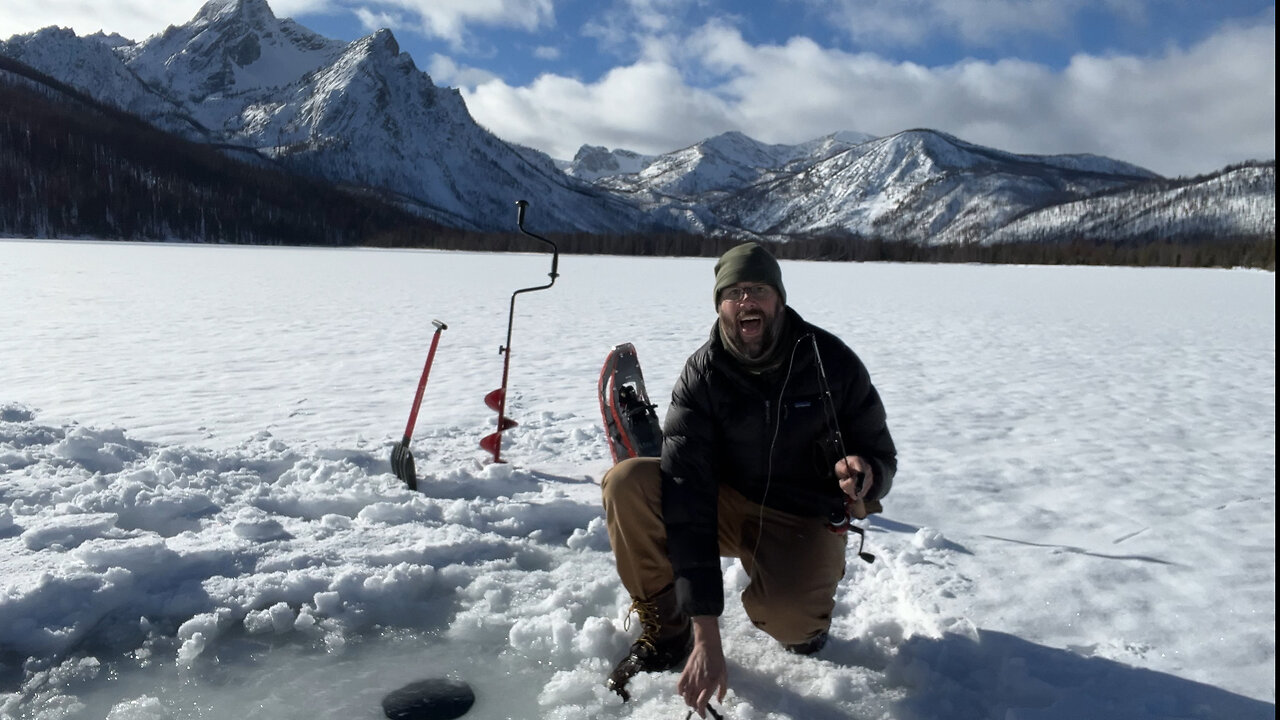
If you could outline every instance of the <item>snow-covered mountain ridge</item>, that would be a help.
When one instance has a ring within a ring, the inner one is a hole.
[[[1275,162],[1251,163],[1228,168],[1208,176],[1184,181],[1157,181],[1033,211],[1010,222],[988,237],[986,242],[995,243],[1015,240],[1060,241],[1076,238],[1201,239],[1207,238],[1236,239],[1261,236],[1275,233]]]
[[[767,144],[733,131],[660,156],[584,145],[572,162],[556,162],[541,152],[502,141],[474,122],[457,90],[439,87],[400,50],[392,32],[383,29],[349,43],[320,36],[291,20],[277,18],[265,0],[209,0],[191,21],[136,43],[117,36],[77,36],[69,30],[50,28],[0,42],[0,52],[189,140],[248,148],[299,172],[342,184],[391,192],[424,216],[462,230],[511,230],[513,199],[526,198],[536,203],[536,227],[549,231],[625,234],[661,229],[740,237],[853,235],[936,244],[1060,237],[1080,215],[1071,205],[1088,201],[1089,231],[1119,241],[1146,226],[1177,234],[1236,234],[1242,223],[1224,218],[1223,207],[1263,207],[1262,183],[1195,183],[1166,198],[1158,175],[1124,162],[1088,155],[1021,155],[976,145],[931,129],[909,130],[881,138],[845,131],[795,145]],[[1126,190],[1163,220],[1134,224],[1122,216],[1136,205],[1089,199]],[[1274,206],[1269,214],[1253,210],[1245,226],[1274,234]]]
[[[882,138],[837,134],[796,146],[765,145],[738,133],[726,133],[690,147],[647,160],[634,172],[599,173],[595,183],[626,195],[652,211],[679,207],[696,220],[689,229],[766,236],[850,234],[908,240],[931,244],[969,241],[981,238],[1030,211],[1153,180],[1160,176],[1134,165],[1092,155],[1035,156],[1014,154],[973,144],[937,131],[919,128]],[[569,173],[589,176],[570,166]]]
[[[437,87],[399,48],[390,31],[382,30],[349,43],[324,38],[291,21],[276,18],[265,0],[210,0],[189,22],[137,43],[109,44],[51,28],[0,43],[0,51],[111,104],[129,109],[154,122],[176,111],[187,121],[187,138],[247,147],[280,159],[290,169],[345,184],[390,190],[413,202],[424,215],[450,226],[482,230],[511,229],[515,199],[536,197],[538,227],[567,231],[622,231],[644,226],[644,217],[629,205],[560,172],[549,157],[505,143],[473,122],[457,90]]]

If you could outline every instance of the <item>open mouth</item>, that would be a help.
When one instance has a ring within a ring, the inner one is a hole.
[[[739,331],[744,338],[749,337],[758,337],[763,333],[764,325],[764,318],[762,314],[756,313],[744,313],[738,316],[738,323]]]

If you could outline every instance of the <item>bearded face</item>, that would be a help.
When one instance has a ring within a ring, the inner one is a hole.
[[[718,308],[719,323],[726,337],[749,359],[758,359],[771,347],[777,335],[782,309],[781,297],[772,286],[758,283],[742,282],[721,290]]]

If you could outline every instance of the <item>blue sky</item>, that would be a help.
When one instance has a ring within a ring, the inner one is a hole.
[[[888,59],[930,66],[948,65],[964,59],[995,61],[1012,56],[1062,70],[1076,54],[1148,56],[1203,41],[1227,22],[1272,21],[1273,2],[1203,0],[1175,2],[976,2],[895,0],[891,2],[820,2],[813,0],[640,2],[569,0],[552,3],[503,3],[511,9],[502,15],[461,25],[456,32],[439,28],[427,31],[420,15],[389,2],[369,17],[376,21],[362,24],[356,11],[371,4],[330,5],[328,10],[293,14],[296,20],[325,35],[351,40],[377,27],[394,27],[404,49],[420,59],[442,52],[498,75],[510,84],[529,84],[538,74],[551,73],[594,81],[613,67],[631,62],[643,55],[642,39],[682,28],[690,29],[715,19],[733,25],[750,45],[781,44],[796,35],[811,38],[821,46],[850,53],[873,52]],[[965,12],[1004,19],[966,17]]]
[[[913,127],[933,127],[994,148],[1031,153],[1094,153],[1132,162],[1170,176],[1209,172],[1229,163],[1275,157],[1275,7],[1273,2],[1189,0],[790,0],[734,2],[730,0],[273,0],[273,10],[327,36],[351,40],[383,26],[393,30],[401,46],[436,83],[459,88],[474,117],[499,136],[568,159],[582,143],[654,153],[673,150],[734,129],[766,142],[795,143],[845,129],[883,136]],[[86,34],[103,28],[138,40],[194,16],[200,0],[43,0],[0,7],[0,38],[56,23]]]

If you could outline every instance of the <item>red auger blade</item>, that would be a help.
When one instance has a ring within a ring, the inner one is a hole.
[[[502,403],[505,395],[504,388],[498,388],[485,395],[484,401],[487,407],[496,412],[501,412]]]

